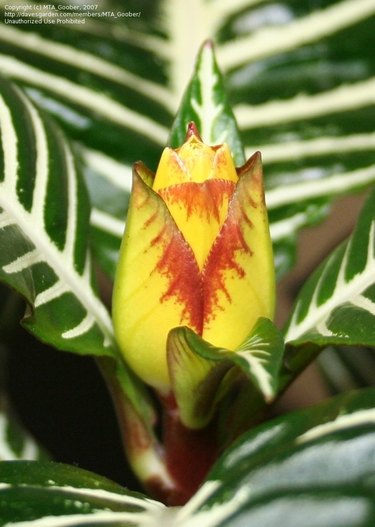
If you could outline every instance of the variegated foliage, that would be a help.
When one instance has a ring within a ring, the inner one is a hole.
[[[307,282],[300,294],[294,311],[286,331],[286,338],[293,346],[311,343],[315,343],[319,345],[354,345],[375,346],[375,192],[373,192],[362,212],[357,227],[348,241],[331,254],[327,260],[319,267]]]
[[[20,90],[4,79],[0,81],[0,119],[2,172],[0,176],[0,278],[24,296],[34,310],[23,320],[29,330],[41,338],[59,347],[81,353],[114,356],[114,341],[110,319],[106,309],[96,294],[92,279],[91,261],[87,245],[87,235],[89,220],[89,208],[88,199],[82,179],[70,148],[59,131],[50,121],[45,119]]]
[[[375,13],[374,0],[322,0],[314,5],[287,0],[275,4],[265,0],[197,0],[187,3],[183,0],[146,0],[140,19],[89,18],[84,25],[0,25],[0,67],[3,74],[17,83],[18,88],[2,79],[0,107],[1,150],[0,183],[0,278],[25,297],[32,308],[24,322],[33,333],[57,347],[80,353],[117,357],[108,313],[96,294],[87,244],[90,214],[92,248],[104,268],[112,277],[123,229],[129,191],[131,164],[139,158],[154,169],[164,143],[179,144],[188,120],[194,119],[207,143],[229,142],[238,165],[244,160],[240,138],[245,144],[246,155],[261,149],[267,178],[267,198],[277,265],[280,273],[290,265],[296,230],[321,218],[333,196],[371,184],[375,178],[373,159],[374,85],[375,58],[369,45]],[[372,196],[351,241],[318,270],[304,290],[286,332],[296,371],[308,361],[293,348],[338,344],[374,344],[374,334],[361,329],[373,323],[374,287],[373,218],[374,200]],[[254,497],[246,492],[247,476],[235,480],[228,471],[229,492],[212,477],[193,502],[177,513],[175,525],[222,525],[250,511],[255,524],[268,525],[264,504],[273,503],[277,518],[285,510],[299,511],[298,504],[343,503],[327,484],[319,495],[314,478],[297,499],[294,487],[261,491]],[[123,516],[111,517],[107,500],[99,505],[96,496],[81,498],[65,488],[55,501],[45,499],[46,480],[30,491],[23,482],[4,481],[0,498],[6,505],[15,497],[19,516],[0,517],[3,524],[28,521],[21,491],[29,503],[61,503],[57,525],[87,523],[88,516],[65,520],[66,504],[73,505],[68,514],[96,513],[102,508],[101,523],[146,525],[150,518],[140,504],[138,520],[129,516],[128,501],[113,506]],[[284,373],[279,387],[280,346],[275,360],[269,360],[270,335],[260,340],[253,336],[236,358],[238,366],[269,401],[291,378],[290,372]],[[343,484],[340,493],[359,512],[353,525],[364,525],[375,515],[362,472],[353,484]],[[374,419],[367,406],[355,418],[344,420],[343,444],[353,439],[353,427],[366,434]],[[176,121],[174,117],[201,42],[209,37],[215,40],[220,73],[209,44],[203,47]],[[119,378],[133,404],[151,411],[124,368]],[[40,112],[39,106],[51,114],[74,143],[81,163],[55,125]],[[320,432],[336,439],[336,429],[323,426],[305,441],[321,440]],[[80,172],[82,167],[92,205],[91,212]],[[110,5],[123,11],[123,2],[115,1],[100,6],[104,10]],[[214,362],[213,357],[203,345],[200,356]],[[241,133],[237,129],[228,101],[232,102]],[[322,449],[321,465],[326,466],[330,459]],[[201,399],[197,398],[187,412],[195,412]],[[35,525],[51,522],[37,519],[45,514],[34,515]],[[137,2],[129,2],[128,9],[137,11]],[[251,474],[256,476],[263,469],[258,465]],[[302,526],[304,518],[297,517],[294,521]],[[222,88],[227,85],[229,100]]]
[[[168,508],[139,494],[132,493],[105,479],[77,468],[50,463],[6,462],[0,464],[0,525],[12,527],[61,527],[96,525],[150,527],[165,525],[173,527],[222,527],[241,525],[268,527],[277,524],[304,527],[363,527],[372,525],[375,519],[374,494],[374,460],[375,434],[374,389],[347,396],[342,396],[320,405],[270,422],[245,435],[224,454],[194,497],[183,507]]]
[[[295,376],[297,371],[304,368],[309,356],[313,357],[323,348],[329,346],[360,346],[374,349],[375,345],[375,192],[372,191],[360,216],[356,227],[350,238],[333,252],[316,270],[305,284],[297,298],[296,304],[285,330],[285,339],[289,348],[290,356],[286,361],[287,365],[284,372],[282,385]],[[344,387],[346,382],[352,385],[356,378],[355,367],[353,373],[340,361],[335,353],[331,351],[331,368],[328,357],[328,377],[336,377],[336,387]],[[364,357],[361,349],[356,349],[356,362],[366,360],[368,380],[372,379],[373,371],[373,354],[369,353]],[[337,377],[343,375],[343,379],[337,383]]]
[[[284,0],[276,4],[268,0],[197,0],[187,3],[183,0],[146,0],[141,7],[137,1],[127,1],[126,10],[140,12],[136,18],[86,18],[85,24],[35,25],[3,24],[0,33],[0,66],[2,71],[23,86],[33,98],[61,122],[71,137],[79,143],[85,160],[85,171],[94,208],[91,217],[96,251],[107,271],[113,275],[124,219],[130,182],[130,166],[138,158],[154,168],[192,69],[198,48],[208,37],[215,41],[218,63],[223,73],[247,153],[262,150],[268,189],[267,198],[276,250],[276,262],[280,272],[290,267],[295,233],[303,226],[316,221],[326,215],[326,205],[335,195],[367,185],[375,180],[375,170],[372,153],[375,145],[373,126],[375,115],[374,83],[375,61],[371,46],[375,7],[373,0],[322,0],[314,3]],[[206,142],[222,142],[224,130],[217,118],[221,103],[218,73],[210,61],[203,59],[196,73],[196,87],[192,110]],[[122,1],[100,3],[100,10],[125,10]]]
[[[238,164],[244,160],[240,139],[223,85],[227,87],[248,153],[262,149],[267,179],[267,199],[278,268],[282,269],[290,252],[282,252],[300,226],[315,220],[325,209],[328,196],[369,184],[375,176],[370,154],[375,142],[371,130],[374,115],[373,84],[374,58],[367,45],[375,12],[374,2],[366,0],[327,1],[313,8],[286,0],[276,5],[263,0],[238,0],[229,4],[221,0],[196,0],[192,3],[160,1],[145,2],[140,18],[87,18],[84,25],[2,24],[0,35],[0,64],[3,73],[19,83],[35,101],[54,116],[78,145],[93,207],[91,212],[92,236],[95,253],[112,274],[122,231],[130,182],[130,164],[139,157],[153,167],[160,153],[201,42],[208,37],[215,38],[218,62],[224,74],[223,80],[209,45],[204,46],[174,124],[169,142],[180,144],[188,120],[194,119],[208,143],[228,141]],[[51,342],[61,347],[110,355],[112,332],[107,314],[91,286],[90,264],[86,248],[88,207],[84,189],[68,149],[60,145],[54,126],[45,123],[21,92],[10,87],[2,108],[3,174],[1,180],[1,235],[8,248],[2,255],[1,275],[37,308],[25,323],[43,339],[42,324],[56,332]],[[293,324],[305,330],[314,313],[324,313],[323,325],[337,304],[332,300],[317,311],[314,298],[302,327],[303,310],[294,315]],[[50,315],[58,311],[69,297],[73,306],[62,316]],[[67,177],[49,177],[60,166]],[[110,2],[107,6],[122,8],[122,2]],[[9,235],[22,241],[10,246]],[[48,165],[53,150],[55,164]],[[336,277],[343,286],[342,272]],[[137,9],[131,2],[126,9]],[[290,329],[286,338],[294,339]]]
[[[29,331],[46,343],[63,350],[104,359],[103,371],[110,376],[118,398],[125,404],[132,403],[133,410],[148,422],[152,423],[151,408],[140,384],[128,370],[117,349],[110,314],[98,295],[92,268],[90,247],[87,242],[88,237],[90,208],[87,192],[76,156],[62,133],[43,112],[35,107],[21,90],[6,79],[0,77],[0,156],[2,167],[0,178],[0,280],[15,290],[27,301],[28,307],[22,322]],[[6,320],[1,320],[0,329],[2,336],[6,331]],[[4,420],[4,430],[12,430]],[[5,443],[3,449],[12,446]]]

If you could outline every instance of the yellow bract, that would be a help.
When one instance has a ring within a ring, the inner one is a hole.
[[[194,293],[199,288],[198,271],[193,254],[176,228],[162,200],[150,190],[135,171],[126,231],[122,242],[114,287],[112,316],[117,340],[126,360],[135,372],[147,383],[164,392],[170,385],[165,356],[165,348],[166,336],[171,328],[183,324],[201,332],[200,299]]]
[[[155,176],[140,163],[135,165],[133,187],[129,207],[127,226],[121,248],[113,299],[113,318],[116,337],[126,360],[135,372],[148,384],[165,393],[170,387],[166,348],[167,335],[172,328],[185,325],[216,346],[235,350],[248,335],[259,317],[273,318],[275,283],[272,249],[264,197],[260,153],[254,155],[243,167],[236,169],[227,145],[208,146],[201,141],[195,127],[190,125],[186,142],[178,149],[165,148]]]
[[[210,251],[210,255],[205,265],[204,272],[208,279],[204,281],[204,325],[202,335],[204,339],[219,347],[234,349],[244,340],[259,317],[273,318],[275,299],[275,283],[272,247],[269,232],[267,213],[264,200],[261,159],[259,154],[255,154],[249,161],[241,176],[230,203],[226,220]]]
[[[205,144],[195,135],[191,135],[184,145],[177,149],[165,148],[161,157],[152,188],[156,191],[176,184],[192,182],[201,183],[210,179],[220,179],[237,182],[238,178],[229,148],[226,144],[215,147],[211,147]]]
[[[238,179],[237,173],[228,146],[224,144],[217,147],[211,147],[203,143],[197,135],[192,134],[183,146],[175,150],[171,148],[166,148],[163,153],[157,170],[152,188],[160,194],[168,208],[180,231],[192,249],[200,269],[203,267],[212,245],[222,226],[227,214],[229,202]]]

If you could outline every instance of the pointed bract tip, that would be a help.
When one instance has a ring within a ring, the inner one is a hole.
[[[261,152],[257,151],[241,166],[237,168],[237,173],[239,177],[250,170],[252,170],[256,167],[262,168],[262,159]]]
[[[192,121],[188,123],[186,136],[185,141],[186,142],[189,138],[193,136],[197,138],[198,140],[202,142],[202,140],[196,124]]]
[[[153,183],[155,177],[155,173],[148,168],[142,161],[138,161],[133,164],[133,168],[132,172],[133,176],[133,182],[135,178],[139,178],[149,186],[151,187]]]

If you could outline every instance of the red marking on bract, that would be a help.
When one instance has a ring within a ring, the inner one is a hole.
[[[129,206],[129,210],[134,207],[136,209],[141,209],[149,203],[152,198],[152,194],[150,189],[147,184],[143,180],[136,170],[133,170],[133,175],[132,190],[130,200],[133,206]]]
[[[208,39],[204,41],[201,48],[204,49],[202,48],[207,48],[213,50],[214,45],[212,40],[210,39]]]
[[[255,152],[244,165],[236,169],[238,176],[240,180],[246,178],[251,178],[253,192],[259,193],[258,202],[255,201],[247,191],[247,196],[248,204],[257,209],[259,205],[265,206],[265,199],[263,185],[263,174],[261,160],[261,156],[260,152]]]
[[[220,212],[225,202],[228,203],[235,189],[235,183],[230,181],[213,179],[201,183],[189,182],[168,187],[159,191],[160,195],[167,204],[178,204],[186,210],[186,217],[188,218],[194,213],[200,216],[208,221],[213,218],[220,223]]]
[[[162,228],[156,236],[151,240],[150,245],[153,247],[159,245],[164,245],[164,242],[165,228]]]
[[[261,154],[259,151],[256,151],[240,168],[239,166],[236,170],[239,177],[239,178],[243,177],[246,174],[251,171],[256,171],[257,168],[261,170],[262,169]],[[259,177],[257,176],[256,176],[254,181],[258,181]]]
[[[150,215],[148,219],[144,222],[143,227],[143,229],[147,229],[153,223],[158,219],[158,211],[156,211]]]
[[[159,237],[158,243],[163,243],[163,254],[156,266],[157,273],[167,277],[169,284],[167,289],[159,300],[162,302],[168,300],[173,299],[182,307],[181,324],[186,324],[198,333],[202,334],[202,289],[200,272],[196,261],[191,249],[184,239],[179,231],[170,222],[168,230],[168,235],[164,232],[163,236]]]
[[[153,207],[143,225],[144,230],[156,221],[160,222],[160,227],[149,244],[161,255],[155,263],[155,268],[150,272],[155,272],[167,278],[168,284],[159,301],[173,300],[181,313],[181,325],[186,324],[201,335],[202,329],[202,289],[200,272],[194,254],[178,229],[161,197],[146,185],[135,172],[132,196],[134,209],[138,209],[151,199]]]
[[[204,302],[203,327],[213,319],[215,310],[222,310],[225,308],[219,304],[219,292],[223,292],[228,302],[232,301],[231,297],[225,284],[225,274],[230,270],[234,271],[238,279],[243,279],[246,275],[246,271],[236,260],[236,255],[242,253],[253,254],[244,237],[241,226],[242,224],[238,217],[238,208],[235,207],[231,209],[218,237],[215,242],[207,259],[203,272],[203,288]]]

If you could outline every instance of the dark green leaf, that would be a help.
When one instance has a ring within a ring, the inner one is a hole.
[[[202,47],[199,53],[192,78],[185,92],[171,131],[170,142],[173,147],[179,147],[185,140],[188,122],[194,121],[204,142],[211,145],[227,143],[231,150],[235,162],[238,167],[245,162],[244,153],[237,126],[233,113],[228,101],[223,78],[216,61],[212,42],[206,42]]]
[[[24,319],[24,325],[41,339],[59,348],[77,353],[97,355],[115,355],[114,340],[109,314],[95,292],[87,240],[90,208],[85,187],[71,149],[59,130],[34,107],[21,91],[6,80],[0,79],[0,96],[1,150],[2,170],[0,174],[0,279],[21,294],[31,306]]]
[[[334,398],[317,406],[280,417],[245,434],[226,452],[212,470],[207,480],[194,498],[195,508],[190,503],[191,523],[213,527],[242,526],[273,527],[276,523],[283,526],[316,527],[370,527],[375,521],[374,497],[375,493],[375,410],[375,389]]]
[[[285,332],[286,341],[290,342],[294,347],[312,343],[322,347],[332,344],[343,345],[352,345],[375,346],[375,192],[372,192],[360,216],[355,230],[349,240],[335,251],[314,273],[306,283],[297,299],[296,307]]]
[[[375,390],[369,390],[338,397],[314,407],[278,418],[245,434],[226,452],[211,471],[207,480],[185,507],[166,510],[161,504],[145,499],[142,495],[129,492],[108,480],[73,467],[48,463],[6,462],[0,463],[0,512],[1,526],[27,520],[27,527],[37,526],[43,517],[50,527],[61,525],[128,525],[156,527],[166,521],[172,525],[218,527],[247,525],[261,527],[273,527],[276,523],[290,527],[371,527],[375,519],[374,495],[375,491],[375,414],[373,408],[375,404]]]
[[[0,462],[0,525],[26,525],[30,527],[42,524],[52,526],[72,525],[79,526],[109,525],[121,527],[146,526],[154,516],[161,516],[165,507],[161,504],[148,499],[143,495],[129,491],[104,478],[72,466],[53,463],[31,462]]]

